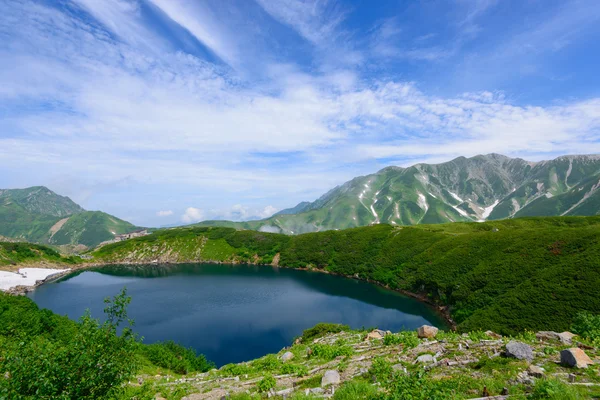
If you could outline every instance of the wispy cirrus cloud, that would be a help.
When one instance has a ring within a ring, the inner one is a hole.
[[[103,3],[81,0],[56,6],[25,0],[0,2],[5,12],[0,18],[0,37],[11,39],[0,41],[0,161],[0,186],[40,184],[67,176],[85,180],[85,187],[99,183],[84,201],[92,207],[110,205],[108,211],[129,215],[136,212],[119,203],[98,200],[105,182],[122,182],[126,177],[127,184],[111,188],[111,200],[120,192],[136,191],[134,204],[150,203],[140,223],[146,226],[172,218],[191,223],[208,218],[248,219],[263,218],[298,201],[314,199],[334,185],[392,163],[403,164],[417,160],[441,160],[461,155],[496,152],[539,159],[561,154],[600,152],[600,100],[596,97],[563,99],[546,107],[521,102],[492,90],[471,93],[433,94],[402,74],[376,74],[349,58],[378,60],[376,52],[393,63],[438,61],[453,57],[438,40],[440,33],[411,32],[398,18],[378,19],[377,30],[370,29],[370,48],[362,48],[346,26],[351,7],[342,7],[342,2],[260,2],[259,18],[275,18],[258,29],[254,21],[233,26],[222,23],[221,16],[244,13],[230,10],[220,2],[204,2],[151,0],[151,6],[134,0],[112,0]],[[282,24],[295,30],[316,52],[310,63],[297,61],[279,47],[264,50]],[[185,31],[217,55],[224,63],[211,61],[177,47],[177,40],[163,33],[173,29]],[[558,37],[576,22],[589,24],[595,19],[572,10],[573,16],[558,29],[552,19],[539,26],[539,34],[528,37],[532,43],[548,37]],[[158,12],[170,25],[162,28],[146,17],[149,12]],[[332,50],[327,58],[321,54],[346,41],[338,50],[349,56],[333,63],[340,53]],[[261,72],[254,75],[243,72],[250,65],[258,66]],[[494,7],[472,13],[471,23]],[[575,42],[577,35],[564,39]]]

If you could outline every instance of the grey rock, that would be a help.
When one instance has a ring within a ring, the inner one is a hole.
[[[279,396],[282,396],[292,394],[294,390],[293,388],[288,388],[276,392],[275,394]]]
[[[533,353],[532,348],[528,345],[524,343],[515,341],[510,341],[506,346],[506,353],[507,357],[512,357],[521,360],[526,360],[530,362],[533,360]]]
[[[416,360],[417,363],[435,363],[436,361],[435,357],[429,354],[426,354],[419,356]]]
[[[294,354],[292,352],[288,351],[281,356],[281,360],[284,362],[286,362],[293,359],[294,358]]]
[[[560,341],[564,344],[572,344],[572,340],[576,335],[570,332],[566,331],[565,332],[559,333],[558,336]]]
[[[339,384],[341,380],[339,373],[335,370],[326,370],[324,374],[321,381],[321,385],[322,387]]]
[[[529,375],[534,377],[537,378],[542,378],[544,375],[544,370],[538,366],[532,365],[530,365],[527,371]]]
[[[322,394],[326,391],[322,388],[318,387],[316,388],[311,388],[306,390],[306,394],[313,394],[317,395]]]
[[[557,340],[558,341],[560,340],[559,335],[557,332],[551,331],[540,331],[535,334],[535,335],[538,340],[545,341]]]

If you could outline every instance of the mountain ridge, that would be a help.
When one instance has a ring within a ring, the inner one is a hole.
[[[434,164],[420,163],[407,167],[388,166],[372,174],[356,177],[328,191],[313,202],[304,201],[291,208],[285,209],[268,218],[258,221],[235,222],[203,221],[197,225],[220,225],[259,230],[277,230],[284,233],[292,234],[370,225],[384,222],[394,225],[408,225],[465,221],[482,221],[527,216],[578,215],[596,215],[600,210],[600,155],[564,155],[553,159],[534,162],[519,158],[513,158],[496,153],[468,157],[460,156],[446,162]]]
[[[63,245],[82,244],[89,247],[94,247],[104,241],[113,239],[115,235],[131,232],[139,228],[126,221],[100,211],[87,211],[66,196],[61,196],[44,186],[34,186],[29,188],[11,189],[0,189],[0,235],[15,239],[53,245]]]

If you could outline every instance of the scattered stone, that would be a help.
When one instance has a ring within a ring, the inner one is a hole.
[[[526,360],[530,362],[533,360],[533,353],[532,348],[528,345],[524,343],[516,341],[510,341],[506,346],[506,353],[507,357],[512,357],[521,360]]]
[[[438,328],[431,326],[427,325],[423,325],[417,329],[418,337],[421,338],[432,338],[436,336],[438,332]]]
[[[562,350],[560,353],[560,362],[564,365],[569,367],[586,368],[594,363],[590,358],[582,349],[578,348],[569,348],[571,349]]]
[[[521,384],[528,385],[533,385],[534,383],[533,379],[532,379],[526,371],[521,371],[517,376],[517,382]]]
[[[281,356],[281,360],[284,362],[286,362],[293,359],[294,358],[294,354],[292,352],[288,351]]]
[[[544,375],[544,370],[538,366],[532,365],[530,365],[527,371],[529,375],[534,377],[537,378],[542,378]]]
[[[316,388],[305,389],[305,393],[308,397],[309,394],[320,395],[324,394],[324,392],[325,392],[323,388],[318,387]]]
[[[4,373],[4,378],[6,379],[10,379],[11,376],[10,371],[9,373],[8,371]]]
[[[399,363],[394,365],[393,364],[392,369],[395,371],[401,371],[406,373],[407,371],[405,367],[401,364]]]
[[[294,389],[292,388],[288,388],[276,392],[275,394],[278,396],[285,396],[293,393]]]
[[[307,355],[310,356],[314,353],[313,352],[311,348],[307,348]]]
[[[418,363],[435,363],[436,361],[435,357],[429,354],[424,354],[420,356],[416,359],[417,364]]]
[[[235,382],[239,382],[240,380],[239,376],[235,376],[234,379]]]
[[[301,344],[302,338],[297,338],[296,340],[295,338],[294,344],[297,345]]]
[[[571,374],[568,375],[568,379],[570,383],[574,383],[576,380],[576,375],[571,373]]]
[[[326,370],[324,374],[321,381],[321,386],[323,387],[331,385],[336,385],[340,383],[340,376],[337,370]]]
[[[548,341],[555,340],[560,341],[560,338],[558,333],[553,331],[540,331],[535,334],[535,335],[538,340],[543,341]]]
[[[502,392],[501,390],[501,395],[504,395],[505,396],[509,394],[509,391],[507,387],[503,387]]]
[[[486,335],[495,339],[501,339],[502,337],[502,335],[496,333],[490,330],[489,330],[485,332]]]
[[[383,339],[388,333],[391,334],[391,332],[390,331],[385,331],[377,329],[374,330],[370,332],[369,332],[366,339],[368,340],[371,339]]]
[[[572,344],[572,340],[576,335],[570,332],[566,331],[558,334],[559,340],[564,344]]]

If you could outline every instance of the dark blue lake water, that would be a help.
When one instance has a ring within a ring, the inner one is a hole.
[[[319,322],[331,322],[347,324],[354,328],[375,327],[386,330],[414,329],[423,324],[444,325],[443,320],[425,305],[411,298],[360,281],[318,273],[261,266],[198,264],[182,265],[109,266],[74,274],[56,282],[43,285],[28,295],[40,306],[76,320],[88,307],[94,317],[102,317],[103,298],[117,294],[125,286],[132,297],[128,315],[135,320],[135,330],[148,343],[171,340],[204,354],[218,365],[252,359],[277,351],[286,346],[305,329]]]

